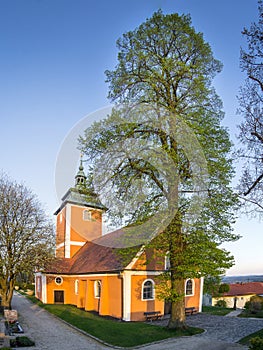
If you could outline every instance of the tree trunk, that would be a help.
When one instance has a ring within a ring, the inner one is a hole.
[[[171,303],[171,313],[170,318],[168,324],[168,328],[171,329],[179,328],[183,329],[187,328],[187,326],[185,322],[185,309],[184,294],[184,290],[185,282],[182,278],[181,280],[171,280],[171,285],[172,289],[182,296],[182,297],[177,300],[173,300]]]
[[[178,210],[170,224],[167,228],[169,240],[170,258],[170,271],[171,299],[171,312],[170,319],[168,324],[168,328],[172,329],[177,328],[185,329],[187,327],[185,321],[185,281],[181,272],[178,271],[178,266],[181,266],[182,261],[182,257],[185,249],[183,236],[182,231],[182,221],[181,216]]]
[[[1,285],[0,294],[2,299],[1,304],[5,309],[12,309],[11,304],[14,288],[14,280],[8,281],[5,279],[6,280],[1,280],[0,285]]]

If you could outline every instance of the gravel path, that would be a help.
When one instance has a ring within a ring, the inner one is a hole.
[[[235,343],[239,339],[260,329],[263,329],[263,319],[248,319],[233,317],[216,316],[204,314],[198,314],[187,317],[187,323],[192,326],[203,328],[207,331],[203,334],[190,337],[172,338],[164,341],[139,347],[136,349],[145,350],[230,350],[235,349],[244,350],[248,348]],[[35,347],[22,348],[25,350],[105,350],[113,349],[78,331],[58,319],[41,308],[27,300],[26,298],[16,293],[13,298],[12,305],[13,309],[17,309],[19,314],[19,320],[24,329],[25,334],[35,341],[36,345]],[[153,324],[167,325],[167,320],[153,322]]]
[[[258,319],[231,317],[225,317],[205,314],[199,313],[201,314],[194,315],[187,318],[187,322],[189,325],[204,328],[207,332],[201,337],[208,338],[223,341],[236,342],[242,338],[263,328],[263,319]]]
[[[23,328],[26,335],[36,342],[36,346],[34,347],[22,348],[25,350],[88,350],[86,349],[95,350],[100,350],[109,349],[109,348],[84,335],[51,315],[43,309],[34,304],[33,304],[24,297],[18,294],[14,294],[12,302],[12,308],[18,310],[19,316],[19,321]]]

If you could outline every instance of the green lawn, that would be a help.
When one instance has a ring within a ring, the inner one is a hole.
[[[259,337],[263,339],[263,329],[261,330],[260,330],[243,338],[241,340],[240,339],[238,343],[242,344],[243,345],[249,345],[249,342],[251,338]]]
[[[259,318],[263,318],[263,310],[258,311],[255,313],[256,312],[252,313],[250,310],[246,310],[246,309],[242,311],[242,313],[238,316],[241,317],[246,317]]]
[[[215,315],[224,316],[234,310],[231,308],[226,308],[214,306],[203,306],[202,311],[202,312]]]
[[[143,322],[123,322],[99,316],[79,309],[74,306],[68,305],[57,305],[59,304],[51,305],[45,305],[36,300],[33,296],[28,298],[35,302],[38,304],[49,312],[53,314],[67,322],[105,342],[112,345],[124,347],[131,347],[166,339],[172,337],[187,336],[202,333],[202,329],[190,327],[183,331],[181,330],[169,330],[168,328],[147,324]]]

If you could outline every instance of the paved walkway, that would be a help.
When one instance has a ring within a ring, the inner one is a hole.
[[[233,311],[228,313],[226,316],[227,317],[235,317],[242,313],[243,310],[241,309],[237,309]]]
[[[202,335],[203,338],[207,338],[212,339],[219,341],[227,341],[233,343],[237,342],[242,338],[263,328],[263,319],[253,319],[233,317],[219,316],[204,314],[201,313],[196,315],[188,317],[188,324],[194,326],[202,328],[206,330],[206,333]]]
[[[36,342],[36,346],[34,347],[22,348],[26,350],[88,350],[86,349],[95,350],[104,350],[109,348],[82,334],[59,320],[47,312],[43,309],[32,303],[27,299],[19,294],[14,294],[12,302],[12,308],[18,310],[19,316],[19,321],[23,328],[26,335]]]
[[[235,343],[241,338],[258,330],[263,328],[263,319],[248,319],[233,317],[216,316],[204,314],[197,314],[186,318],[189,325],[206,329],[206,333],[190,337],[172,338],[164,341],[139,347],[136,349],[145,350],[228,350],[236,349],[243,350],[248,348]],[[22,348],[25,350],[99,350],[107,350],[112,349],[83,334],[66,324],[36,305],[32,303],[19,294],[15,294],[12,303],[13,308],[18,310],[19,314],[19,319],[24,329],[26,335],[35,341],[36,346],[32,348]],[[154,322],[154,324],[166,324],[167,320]]]

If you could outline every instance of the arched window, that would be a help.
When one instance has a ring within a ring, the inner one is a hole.
[[[170,254],[168,251],[165,256],[165,270],[170,270],[171,265],[170,264]]]
[[[95,298],[100,298],[101,296],[101,281],[97,280],[94,282],[94,292]]]
[[[145,280],[142,286],[142,300],[153,300],[154,298],[154,283],[153,281],[148,279],[149,280]]]
[[[194,293],[194,284],[193,280],[189,279],[186,281],[185,294],[189,296],[189,295],[193,295]]]
[[[83,211],[83,220],[86,221],[91,221],[91,211],[90,211],[86,209]]]
[[[78,295],[79,291],[79,280],[75,280],[75,294]]]

